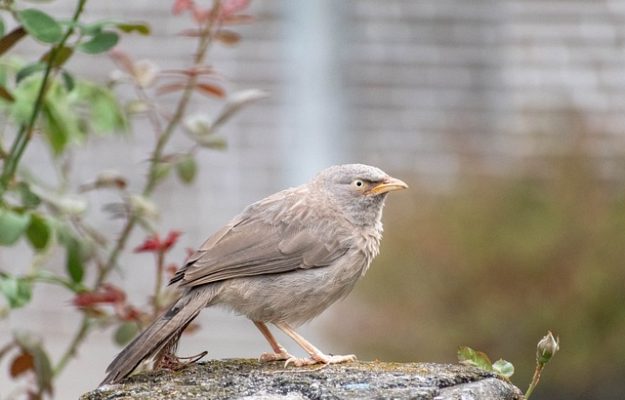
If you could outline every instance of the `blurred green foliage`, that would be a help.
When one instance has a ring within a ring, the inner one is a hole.
[[[357,290],[363,308],[345,319],[333,335],[346,341],[361,358],[400,361],[455,361],[457,346],[468,345],[480,349],[497,358],[502,357],[514,363],[516,371],[513,381],[524,391],[534,370],[536,340],[549,328],[561,337],[561,352],[548,369],[534,398],[555,399],[624,398],[625,386],[625,260],[625,168],[613,168],[608,179],[599,158],[594,158],[578,145],[557,156],[533,162],[527,173],[495,177],[476,174],[462,178],[454,188],[444,193],[433,194],[412,184],[412,196],[394,196],[389,202],[385,215],[385,234],[380,255]],[[618,159],[612,166],[624,166]]]

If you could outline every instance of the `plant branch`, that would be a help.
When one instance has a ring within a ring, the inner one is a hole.
[[[43,106],[44,101],[49,79],[59,52],[62,49],[74,30],[73,26],[75,25],[83,11],[87,0],[79,0],[78,4],[73,15],[68,29],[58,44],[54,46],[51,52],[33,108],[33,110],[27,125],[22,125],[19,130],[14,141],[7,159],[5,162],[0,180],[0,196],[7,189],[16,172],[20,160],[27,146],[33,135],[34,127]]]
[[[156,175],[158,165],[163,155],[164,149],[175,129],[181,121],[185,114],[187,107],[197,83],[197,75],[193,75],[189,77],[177,107],[174,113],[162,134],[160,136],[151,157],[151,166],[147,183],[143,191],[144,196],[150,195],[153,191],[158,180]],[[194,58],[194,67],[198,67],[203,64],[206,53],[212,42],[212,33],[216,18],[212,18],[205,27],[199,40],[198,49]],[[215,7],[219,7],[219,1],[215,0]]]
[[[185,114],[197,82],[197,76],[191,76],[183,90],[175,111],[164,130],[160,134],[150,159],[150,165],[146,182],[142,191],[143,196],[151,196],[158,183],[157,170],[166,146],[175,130],[181,121]],[[111,271],[116,267],[118,259],[124,249],[133,230],[139,220],[136,215],[130,214],[104,266],[98,270],[93,289],[104,283]],[[85,339],[90,328],[90,317],[83,315],[79,328],[54,370],[55,375],[60,373]],[[213,31],[218,17],[212,17],[202,30],[202,34],[199,39],[197,51],[192,62],[196,68],[202,65],[213,38]],[[220,6],[219,0],[214,0],[214,9],[218,10]],[[214,15],[219,15],[218,11]]]
[[[90,320],[87,316],[83,316],[79,327],[77,331],[72,339],[68,348],[63,354],[58,362],[53,369],[53,375],[58,376],[63,370],[72,357],[74,357],[80,345],[85,340],[88,333],[91,325]]]

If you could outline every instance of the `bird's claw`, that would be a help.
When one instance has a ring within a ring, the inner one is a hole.
[[[187,357],[179,357],[174,354],[170,353],[163,354],[160,358],[156,363],[157,369],[160,368],[167,369],[175,371],[180,370],[188,366],[197,362],[209,352],[205,351],[196,355]]]
[[[350,362],[354,361],[357,359],[355,355],[351,354],[349,355],[334,355],[316,354],[308,358],[301,358],[291,357],[285,360],[284,368],[291,364],[296,367],[308,366],[312,365],[321,364],[334,364]]]
[[[259,360],[261,362],[269,362],[276,361],[289,360],[295,358],[287,352],[285,351],[286,352],[274,353],[264,353],[260,355]]]

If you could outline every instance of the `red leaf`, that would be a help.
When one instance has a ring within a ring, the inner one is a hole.
[[[183,234],[179,231],[175,230],[169,232],[167,237],[164,241],[161,246],[161,251],[165,252],[175,245],[179,237]]]
[[[161,240],[159,235],[155,234],[148,237],[145,240],[141,245],[134,249],[134,252],[151,252],[162,253],[166,252],[173,247],[182,233],[176,230],[173,230],[168,233],[167,237],[163,240]]]
[[[193,4],[191,8],[191,10],[193,18],[197,23],[201,24],[207,21],[211,15],[211,10],[209,9],[204,9],[199,7],[194,4]]]
[[[242,15],[235,15],[227,16],[223,18],[222,23],[225,25],[231,25],[246,24],[250,23],[254,21],[254,17],[253,17],[249,15],[245,15],[241,14]]]
[[[10,375],[14,378],[30,370],[34,370],[35,368],[34,357],[29,352],[23,352],[13,359],[10,368]]]
[[[203,94],[220,98],[224,98],[225,97],[225,93],[224,89],[218,86],[212,84],[204,83],[198,83],[196,86],[196,90]]]
[[[184,11],[191,9],[194,5],[194,4],[193,0],[176,0],[173,7],[172,12],[174,15],[178,15]]]
[[[109,51],[109,55],[113,60],[121,69],[127,73],[132,75],[134,72],[134,63],[130,56],[126,53],[118,49],[114,49]]]
[[[135,307],[130,305],[126,305],[116,311],[118,318],[123,321],[139,321],[143,313]]]
[[[227,45],[233,45],[239,42],[241,38],[241,36],[237,33],[232,31],[226,30],[221,30],[216,34],[216,39],[223,43]]]
[[[0,55],[3,54],[16,44],[21,39],[26,36],[26,32],[24,28],[20,26],[15,29],[11,32],[4,36],[0,40]]]
[[[104,284],[99,290],[90,292],[84,292],[79,294],[74,297],[73,302],[74,305],[81,308],[91,307],[97,304],[119,304],[125,302],[126,298],[126,294],[120,289],[110,284]]]
[[[210,66],[198,66],[196,67],[191,67],[187,69],[171,69],[162,71],[162,74],[166,74],[181,75],[188,77],[203,75],[216,75],[215,69]]]
[[[193,37],[198,37],[202,36],[202,31],[199,29],[186,29],[184,30],[179,32],[178,35],[182,36]]]
[[[177,91],[184,90],[186,86],[186,83],[169,83],[171,84],[166,84],[159,87],[158,87],[156,91],[157,95],[163,95],[172,93]]]
[[[145,239],[145,241],[139,246],[134,249],[134,253],[147,252],[156,252],[160,250],[161,244],[160,238],[158,234],[155,234]]]

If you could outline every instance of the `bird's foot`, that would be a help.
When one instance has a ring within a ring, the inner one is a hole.
[[[268,353],[264,353],[260,355],[259,360],[261,362],[268,362],[286,360],[293,359],[294,357],[287,352],[285,351],[281,351],[283,352]]]
[[[286,367],[291,364],[297,367],[314,365],[319,364],[334,364],[350,362],[354,361],[357,359],[355,355],[332,355],[318,354],[314,354],[309,358],[300,358],[292,357],[287,359],[284,366]]]
[[[156,369],[168,369],[173,371],[177,371],[182,369],[187,366],[195,363],[205,356],[209,352],[205,351],[196,355],[187,357],[178,357],[174,354],[165,354],[158,360],[156,365]]]

